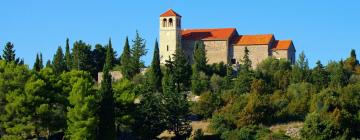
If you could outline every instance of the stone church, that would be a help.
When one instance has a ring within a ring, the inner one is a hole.
[[[204,43],[207,57],[209,64],[223,62],[227,64],[240,64],[244,54],[245,46],[249,51],[249,56],[252,62],[252,67],[255,68],[260,62],[269,57],[273,57],[279,59],[286,59],[292,63],[295,63],[295,53],[296,51],[292,40],[277,40],[273,34],[240,35],[235,28],[222,28],[200,29],[182,29],[181,25],[182,21],[180,15],[171,9],[160,15],[160,42],[159,40],[160,48],[160,60],[162,64],[174,54],[177,46],[181,46],[187,56],[190,60],[188,61],[192,62],[195,42],[200,41]]]

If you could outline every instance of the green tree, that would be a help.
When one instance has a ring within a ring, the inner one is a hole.
[[[242,61],[244,69],[244,70],[249,71],[251,69],[252,65],[252,63],[249,57],[249,51],[247,47],[245,47],[244,51],[244,55]]]
[[[320,90],[327,87],[329,80],[328,74],[324,67],[321,63],[322,62],[318,61],[316,62],[316,66],[317,67],[313,68],[311,75],[311,79],[312,83],[314,83],[317,87],[318,90]]]
[[[70,107],[68,107],[67,118],[67,123],[68,127],[67,132],[67,136],[69,139],[76,140],[88,139],[87,140],[95,139],[96,130],[98,121],[98,117],[96,115],[96,111],[97,107],[96,100],[97,99],[95,96],[92,83],[86,79],[79,79],[75,84],[72,89],[68,98],[70,103]]]
[[[308,63],[308,61],[304,53],[305,52],[301,52],[299,56],[299,58],[293,67],[291,77],[291,82],[294,83],[305,82],[309,82],[310,78],[310,73]]]
[[[101,97],[100,106],[98,113],[99,117],[99,128],[97,140],[98,139],[114,140],[116,138],[115,125],[115,109],[114,96],[112,88],[112,78],[110,72],[109,72],[111,68],[111,50],[108,46],[106,55],[106,59],[103,72],[103,81],[101,82],[100,93]]]
[[[116,62],[116,54],[115,50],[114,50],[112,45],[111,38],[110,38],[108,43],[106,47],[105,45],[105,49],[107,49],[107,47],[110,47],[110,51],[111,53],[110,52],[111,56],[111,67],[115,66]]]
[[[352,49],[350,53],[350,57],[345,60],[344,64],[344,68],[350,72],[356,71],[355,70],[356,66],[360,65],[359,64],[359,61],[357,60],[356,53],[354,49]]]
[[[40,53],[39,57],[40,55],[39,60],[39,65],[40,69],[43,69],[44,68],[43,59],[42,53]]]
[[[70,50],[69,40],[67,37],[66,41],[66,45],[65,56],[66,70],[69,71],[72,69],[72,61],[73,61]]]
[[[133,39],[133,45],[131,49],[132,59],[133,60],[132,62],[133,68],[135,73],[133,74],[137,74],[140,73],[140,69],[144,67],[144,63],[141,59],[142,56],[146,55],[147,51],[145,47],[145,41],[140,35],[138,31],[136,31],[136,36],[134,41]]]
[[[124,78],[131,79],[135,74],[133,64],[133,60],[131,54],[128,38],[127,37],[125,43],[124,47],[123,52],[120,58],[121,62],[121,72],[124,77]]]
[[[166,129],[167,123],[166,109],[162,101],[163,99],[161,94],[159,93],[154,93],[148,92],[144,94],[142,94],[142,99],[139,106],[136,109],[135,121],[136,121],[134,128],[135,133],[139,140],[140,139],[152,139],[157,138],[155,137],[159,135]]]
[[[204,92],[200,97],[200,100],[197,102],[193,104],[191,108],[192,112],[205,118],[211,118],[213,112],[220,108],[221,104],[221,100],[219,95],[215,93],[208,92]]]
[[[234,92],[240,94],[242,94],[250,92],[251,83],[253,79],[252,72],[250,71],[245,70],[247,69],[241,69],[238,75],[238,76],[235,81]]]
[[[49,59],[46,63],[46,67],[45,65],[46,68],[51,68],[52,67],[51,62]]]
[[[151,67],[150,71],[149,78],[150,85],[154,91],[161,91],[162,86],[161,88],[163,74],[162,74],[160,65],[160,61],[159,50],[158,43],[156,40],[155,45],[153,57],[152,64],[151,62]]]
[[[73,56],[74,56],[73,59],[74,59],[73,64],[76,70],[85,70],[90,72],[93,78],[95,78],[97,75],[96,69],[95,69],[92,56],[91,45],[87,44],[84,42],[80,40],[81,41],[77,41],[74,43],[74,47],[72,52],[74,53]]]
[[[3,51],[3,55],[2,56],[4,60],[8,62],[15,61],[15,53],[14,46],[11,42],[7,42]]]
[[[207,62],[205,46],[203,43],[204,42],[196,42],[194,47],[195,49],[193,57],[194,61],[193,66],[194,64],[195,69],[198,71],[206,72],[207,68]]]
[[[191,67],[181,47],[177,47],[175,53],[173,56],[174,61],[172,63],[174,68],[173,71],[174,80],[176,84],[177,88],[178,91],[185,90],[191,83]]]
[[[41,69],[41,67],[39,55],[38,53],[36,56],[35,62],[33,68],[33,70],[39,72]]]
[[[348,75],[344,69],[343,68],[343,63],[342,61],[338,62],[332,61],[331,63],[330,61],[326,67],[326,70],[329,74],[329,87],[330,87],[334,88],[343,86],[347,84],[349,79]]]
[[[92,52],[92,55],[94,63],[95,68],[97,72],[99,72],[103,70],[104,65],[106,57],[106,48],[99,44],[97,44],[96,43],[95,48]]]
[[[61,73],[66,70],[66,63],[64,59],[64,55],[61,47],[59,46],[56,53],[53,58],[53,62],[52,66],[54,71],[56,72],[54,73]]]

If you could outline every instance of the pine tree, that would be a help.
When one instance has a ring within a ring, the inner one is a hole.
[[[3,55],[2,55],[4,60],[7,62],[11,62],[16,60],[15,57],[15,53],[14,46],[11,42],[7,42],[7,43],[3,51]]]
[[[145,47],[145,40],[142,38],[141,37],[137,30],[136,32],[136,36],[134,41],[133,39],[133,45],[131,50],[133,62],[133,64],[132,64],[135,71],[134,70],[135,74],[136,74],[140,73],[140,69],[144,67],[144,63],[141,59],[142,56],[146,55],[147,51]]]
[[[41,69],[40,65],[40,61],[39,54],[36,55],[35,64],[34,62],[33,70],[39,72]]]
[[[177,47],[174,56],[173,54],[174,62],[173,60],[174,70],[174,79],[177,86],[177,89],[178,91],[185,90],[186,87],[189,87],[191,79],[191,67],[181,47]]]
[[[80,70],[79,65],[79,52],[78,45],[75,45],[75,43],[72,49],[72,55],[71,56],[73,57],[72,60],[73,58],[72,63],[72,69],[79,70]]]
[[[67,37],[66,41],[65,60],[66,66],[66,70],[68,70],[68,71],[72,69],[72,57],[70,51],[69,39]]]
[[[134,75],[134,69],[133,65],[132,58],[130,50],[129,41],[128,43],[128,39],[127,37],[125,43],[124,47],[123,52],[120,58],[121,60],[121,71],[124,78],[131,79]]]
[[[203,43],[204,42],[196,42],[195,45],[194,58],[193,57],[194,61],[194,64],[193,64],[196,70],[200,72],[200,71],[205,72],[206,72],[207,68],[206,64],[207,64],[206,52],[205,47]]]
[[[53,61],[53,65],[52,65],[55,72],[56,73],[61,73],[66,70],[66,64],[64,60],[64,55],[61,47],[59,46],[55,55],[54,56]]]
[[[350,57],[345,60],[344,64],[344,68],[347,70],[349,71],[347,72],[351,72],[355,71],[355,68],[359,65],[359,61],[357,60],[356,53],[354,49],[352,49],[350,53]]]
[[[309,81],[310,77],[309,78],[310,73],[309,68],[308,61],[303,51],[301,54],[300,52],[299,58],[293,67],[291,76],[291,81],[292,83],[307,82]]]
[[[326,88],[329,81],[329,79],[328,74],[324,67],[321,63],[322,62],[318,61],[316,63],[316,67],[313,69],[311,79],[312,79],[312,83],[314,83],[317,87],[317,88],[319,91],[324,88]]]
[[[247,47],[245,47],[244,51],[244,55],[242,61],[244,69],[244,70],[249,71],[251,69],[252,63],[249,57],[249,51]]]
[[[111,65],[111,50],[108,46],[107,50],[105,63],[103,73],[103,80],[101,83],[100,93],[101,97],[99,113],[99,131],[97,139],[113,140],[116,139],[115,124],[115,114],[114,110],[115,106],[113,93],[112,88],[112,78],[110,73]]]
[[[96,115],[96,110],[97,106],[96,102],[97,100],[94,93],[92,89],[93,86],[91,82],[86,79],[80,78],[74,85],[69,95],[68,99],[71,106],[68,107],[67,118],[67,126],[68,124],[67,136],[69,139],[76,140],[81,140],[85,139],[90,140],[95,140],[96,136],[96,130],[98,121],[98,117]]]
[[[161,83],[163,75],[162,74],[160,66],[160,62],[159,49],[157,40],[156,39],[154,51],[153,58],[151,65],[151,67],[149,79],[150,85],[151,85],[153,90],[156,91],[161,91]]]

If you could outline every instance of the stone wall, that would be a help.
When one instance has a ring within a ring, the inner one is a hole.
[[[123,77],[120,71],[112,71],[110,72],[112,77],[112,81],[116,81],[121,79]],[[103,79],[103,72],[99,72],[98,75],[98,84],[100,84]]]
[[[249,57],[252,63],[252,67],[255,68],[256,68],[257,64],[258,64],[268,57],[269,57],[269,46],[267,45],[245,45],[247,46],[241,45],[235,45],[230,49],[228,50],[233,51],[228,53],[232,54],[231,57],[237,61],[235,62],[240,64],[243,62],[241,62],[244,56],[244,51],[246,46],[247,47],[249,51]]]
[[[206,54],[208,60],[208,64],[218,63],[222,62],[227,63],[229,57],[228,56],[228,41],[224,40],[204,40],[203,42],[205,46]],[[194,46],[196,41],[188,40],[183,40],[182,42],[182,46],[184,51],[186,55],[189,59],[192,64],[193,60]]]

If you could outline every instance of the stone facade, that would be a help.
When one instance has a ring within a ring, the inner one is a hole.
[[[295,48],[291,40],[276,40],[273,34],[247,35],[239,35],[235,28],[225,28],[203,29],[181,29],[181,16],[172,10],[170,10],[160,15],[160,58],[162,65],[175,53],[176,47],[181,47],[191,63],[193,62],[194,45],[197,41],[204,42],[206,53],[209,64],[223,62],[229,64],[241,64],[244,54],[245,47],[249,50],[249,56],[252,63],[252,67],[254,68],[265,59],[269,57],[274,57],[280,59],[286,59],[293,63],[295,62]],[[169,22],[170,19],[172,23]]]

